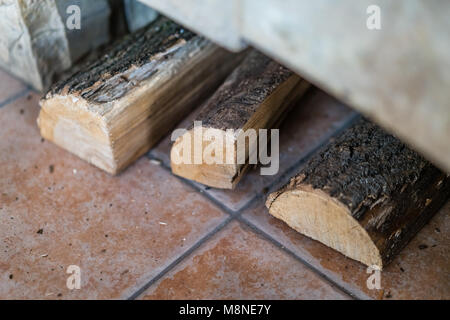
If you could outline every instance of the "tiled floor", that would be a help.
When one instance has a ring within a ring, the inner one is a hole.
[[[11,101],[24,94],[29,89],[24,85],[18,80],[12,77],[6,73],[0,70],[0,107],[7,104]]]
[[[167,138],[118,177],[112,177],[40,138],[36,123],[39,96],[0,70],[0,298],[81,299],[87,298],[188,299],[212,298],[235,299],[335,299],[368,298],[381,299],[432,298],[450,298],[449,224],[450,202],[432,220],[382,274],[382,290],[368,290],[366,284],[369,275],[363,266],[314,241],[300,235],[269,215],[263,205],[265,194],[284,182],[301,167],[307,157],[353,121],[355,114],[337,101],[318,91],[310,92],[281,127],[281,171],[274,177],[260,177],[256,170],[249,173],[235,192],[209,189],[171,175],[168,161],[169,139]],[[71,290],[66,287],[67,269],[72,264],[81,268],[81,290]],[[161,165],[149,159],[161,159]]]
[[[349,297],[338,289],[330,285],[319,276],[299,262],[292,256],[266,240],[246,226],[238,222],[233,221],[206,243],[188,257],[165,276],[148,289],[142,296],[145,299],[288,299],[294,297],[300,299],[348,299]],[[292,282],[298,284],[293,286]]]

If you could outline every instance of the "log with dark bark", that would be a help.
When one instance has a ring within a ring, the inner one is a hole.
[[[367,120],[361,119],[321,153],[315,155],[289,184],[268,197],[266,205],[272,215],[282,220],[299,232],[319,241],[351,258],[370,266],[385,267],[395,256],[447,200],[450,194],[450,180],[448,175],[442,172],[398,140]]]
[[[193,126],[173,143],[171,154],[171,167],[174,174],[193,180],[212,187],[228,189],[234,188],[244,174],[249,165],[249,155],[256,153],[257,143],[250,144],[247,139],[246,151],[242,153],[241,161],[237,161],[239,154],[237,150],[239,142],[249,129],[255,129],[257,139],[259,129],[269,129],[279,124],[289,109],[309,88],[309,84],[291,71],[275,62],[257,51],[252,51],[236,70],[231,74],[225,82],[205,104],[195,121],[201,122],[201,126]],[[223,138],[217,139],[223,147],[213,148],[211,143],[219,143],[206,138],[208,130]],[[196,136],[201,138],[201,155],[197,156],[201,161],[195,161],[194,151]],[[215,162],[205,159],[212,155],[207,151],[213,149]],[[191,152],[187,158],[185,153],[189,148]],[[259,148],[267,148],[260,145]]]
[[[85,65],[69,78],[55,85],[41,102],[42,107],[38,121],[42,136],[112,174],[116,174],[143,154],[165,134],[188,112],[216,88],[241,60],[240,55],[231,54],[165,18],[160,18],[148,27],[126,37],[112,46],[97,60]]]

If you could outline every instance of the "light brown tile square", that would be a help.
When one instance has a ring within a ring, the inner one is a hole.
[[[367,274],[367,267],[355,261],[348,258],[318,242],[299,234],[281,221],[271,216],[263,205],[261,200],[258,204],[246,211],[243,217],[272,237],[321,272],[345,289],[361,298],[386,299],[450,299],[450,218],[450,202],[430,221],[395,259],[392,263],[381,272],[381,290],[369,290],[367,286],[367,280],[371,273]]]
[[[287,171],[296,165],[313,150],[327,141],[337,131],[355,117],[356,113],[332,97],[317,89],[312,89],[307,94],[289,114],[280,128],[280,168],[278,174],[271,176],[261,176],[259,168],[252,168],[234,190],[223,190],[206,187],[197,183],[193,183],[199,188],[232,211],[238,211],[246,206],[256,195],[264,192]],[[150,152],[150,156],[161,160],[166,166],[170,167],[170,134],[154,149]],[[199,110],[197,110],[176,127],[183,128],[189,126],[195,118]]]
[[[237,222],[231,222],[228,226],[193,253],[165,276],[150,287],[140,298],[146,299],[348,299],[349,297],[330,285],[291,256]]]
[[[21,82],[4,71],[0,69],[0,106],[6,101],[10,98],[16,95],[21,91],[26,89],[26,86]]]
[[[113,177],[46,141],[41,140],[36,123],[38,113],[37,96],[32,94],[32,99],[23,98],[0,109],[0,299],[17,298],[69,299],[100,298],[105,299],[129,297],[224,220],[228,216],[206,200],[197,192],[171,175],[166,169],[152,163],[144,157],[118,177]],[[71,264],[81,267],[81,290],[70,290],[66,287],[67,269]]]

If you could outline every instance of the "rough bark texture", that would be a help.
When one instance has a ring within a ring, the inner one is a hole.
[[[140,82],[152,76],[162,67],[162,63],[156,63],[149,65],[150,61],[160,62],[164,59],[168,59],[176,53],[176,49],[194,37],[196,35],[191,32],[165,18],[161,18],[149,27],[129,35],[105,49],[105,53],[94,62],[89,62],[79,71],[68,78],[55,84],[51,90],[50,95],[61,94],[77,94],[91,103],[101,104],[120,98],[132,89],[138,86]],[[144,64],[148,65],[145,70],[139,70]]]
[[[230,75],[226,81],[208,101],[196,119],[202,121],[204,127],[219,129],[223,130],[230,129],[241,129],[255,113],[262,103],[284,82],[294,74],[294,73],[261,53],[253,50],[239,67]]]
[[[338,1],[260,0],[231,1],[215,0],[202,1],[194,0],[140,0],[221,45],[236,50],[242,49],[245,43],[251,44],[290,68],[338,99],[355,108],[413,147],[450,174],[450,114],[449,110],[450,88],[450,43],[448,34],[450,29],[450,1],[393,0],[342,0]],[[366,11],[373,3],[381,7],[380,30],[370,30],[365,26],[366,19],[376,22],[376,14],[364,16]]]
[[[203,101],[223,80],[241,60],[240,55],[233,55],[165,18],[160,18],[151,25],[114,43],[94,61],[87,62],[76,70],[72,75],[56,84],[41,102],[42,109],[38,121],[43,136],[48,139],[112,174],[120,172],[150,148],[188,112]]]
[[[212,187],[230,189],[235,187],[245,173],[248,163],[249,154],[257,152],[257,146],[246,144],[245,162],[238,160],[237,142],[242,134],[249,129],[255,129],[258,136],[258,129],[270,129],[279,124],[289,109],[309,88],[309,84],[289,70],[257,51],[251,51],[247,57],[216,92],[205,104],[195,121],[201,121],[201,130],[213,129],[224,138],[224,144],[231,143],[224,147],[222,153],[219,149],[224,158],[211,165],[205,158],[210,156],[204,152],[211,148],[211,142],[202,140],[202,163],[195,163],[193,154],[188,164],[185,159],[181,160],[185,145],[185,139],[189,140],[191,147],[195,142],[195,129],[192,124],[187,133],[177,139],[172,148],[171,155],[173,173]],[[232,137],[227,133],[229,129],[242,131],[235,131]],[[216,159],[220,157],[214,152]],[[235,159],[231,163],[227,159]],[[260,149],[268,146],[259,146]]]
[[[269,210],[281,195],[298,190],[320,190],[330,202],[334,200],[347,209],[348,214],[365,230],[379,251],[383,266],[389,263],[395,256],[445,202],[450,197],[450,181],[449,177],[394,137],[367,120],[362,119],[349,129],[325,150],[313,157],[299,174],[291,180],[287,186],[269,196],[267,203]],[[308,214],[306,211],[298,214]],[[355,242],[355,246],[361,245]]]

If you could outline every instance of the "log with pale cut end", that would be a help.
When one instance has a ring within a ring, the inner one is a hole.
[[[256,144],[250,144],[247,140],[245,153],[240,158],[237,150],[239,143],[248,129],[254,129],[257,135],[260,129],[270,129],[277,125],[286,114],[288,110],[309,88],[309,84],[291,71],[256,51],[252,51],[236,70],[232,73],[212,97],[206,102],[196,120],[201,122],[201,126],[194,126],[175,141],[171,150],[171,165],[173,173],[182,177],[199,182],[205,185],[218,188],[233,189],[242,177],[249,166],[249,155],[257,153]],[[222,138],[212,141],[207,139],[208,132]],[[201,140],[199,149],[195,149],[197,136]],[[196,150],[202,151],[200,155],[195,155]],[[224,146],[215,151],[217,145]],[[231,134],[228,130],[235,130]],[[266,148],[265,145],[258,148]]]
[[[361,119],[322,152],[315,155],[289,184],[269,196],[266,203],[270,213],[301,233],[319,241],[351,258],[370,266],[382,268],[392,260],[408,242],[447,200],[450,195],[450,180],[448,175],[442,172],[398,140],[367,120]]]
[[[91,1],[85,0],[46,0],[1,0],[0,5],[0,67],[25,81],[37,90],[42,91],[48,89],[55,79],[75,61],[92,49],[109,41],[109,19],[110,9],[106,0]],[[71,5],[76,5],[80,10],[80,29],[70,29],[66,26],[67,22],[75,22],[71,19],[78,12],[72,11]]]
[[[112,46],[97,60],[85,65],[69,78],[55,85],[41,102],[41,110],[38,121],[42,136],[106,171],[115,175],[146,152],[188,112],[216,88],[240,61],[240,55],[233,55],[165,18],[160,18],[148,27],[126,37]]]

